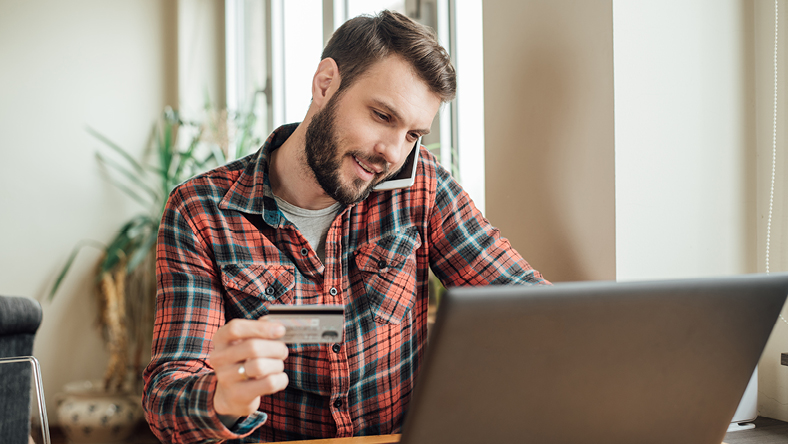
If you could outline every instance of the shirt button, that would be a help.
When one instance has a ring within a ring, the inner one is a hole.
[[[387,262],[385,259],[381,259],[377,261],[378,268],[382,269],[387,267]]]
[[[275,293],[275,289],[272,287],[270,286],[266,288],[265,293],[270,296],[274,294]]]
[[[342,403],[343,404],[341,399],[338,399],[334,401],[333,406],[338,409],[342,407]]]
[[[330,295],[335,296],[338,294],[338,290],[334,287],[331,287],[329,291]]]
[[[306,248],[302,248],[300,251],[301,255],[303,256],[307,256],[308,254],[308,249]]]
[[[332,347],[333,352],[338,353],[340,352],[341,348],[342,347],[338,344],[334,344]]]

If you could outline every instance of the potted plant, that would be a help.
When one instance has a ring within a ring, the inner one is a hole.
[[[69,385],[59,407],[71,418],[76,411],[88,422],[92,413],[99,417],[101,412],[86,410],[65,398],[101,394],[118,394],[122,396],[141,390],[141,381],[136,377],[130,385],[127,376],[130,368],[134,374],[140,374],[144,365],[144,348],[150,343],[155,305],[155,250],[158,228],[168,196],[173,188],[196,174],[225,163],[228,159],[241,157],[260,146],[261,138],[254,129],[256,120],[253,113],[232,113],[225,110],[215,111],[206,106],[206,119],[202,123],[183,121],[178,113],[167,107],[153,128],[150,146],[143,161],[137,161],[128,152],[99,132],[89,128],[88,132],[103,144],[108,154],[97,152],[97,160],[106,170],[112,183],[126,195],[142,206],[142,211],[126,221],[108,243],[85,239],[76,245],[56,279],[49,296],[53,298],[80,251],[87,246],[98,248],[103,252],[94,275],[99,316],[98,325],[110,356],[102,383],[82,383]],[[86,442],[85,429],[97,436],[101,434],[92,425],[73,426],[67,424],[64,428],[74,441]],[[108,439],[105,431],[100,439]]]

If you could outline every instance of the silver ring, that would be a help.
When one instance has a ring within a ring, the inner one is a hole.
[[[244,363],[241,363],[238,369],[238,374],[242,376],[244,380],[248,380],[249,378],[249,376],[247,375]]]

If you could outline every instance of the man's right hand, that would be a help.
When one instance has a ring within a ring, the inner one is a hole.
[[[218,380],[213,402],[215,410],[218,414],[239,417],[248,416],[257,410],[261,402],[260,397],[281,391],[288,385],[288,378],[284,371],[284,361],[288,354],[287,346],[279,340],[285,333],[285,327],[279,324],[262,320],[233,319],[218,330],[214,336],[214,348],[209,357],[210,364],[213,368]],[[240,373],[241,365],[245,371]]]

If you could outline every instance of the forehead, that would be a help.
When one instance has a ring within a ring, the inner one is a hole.
[[[385,104],[404,118],[411,120],[413,124],[429,127],[441,104],[441,100],[439,95],[431,91],[427,83],[418,76],[410,64],[398,56],[389,56],[371,66],[368,70],[358,77],[345,93],[349,99],[360,101],[364,106],[375,102]]]

